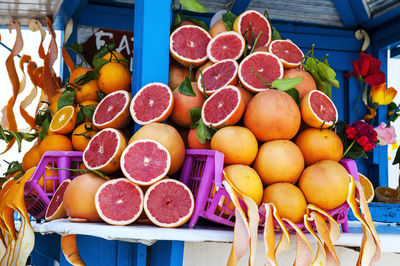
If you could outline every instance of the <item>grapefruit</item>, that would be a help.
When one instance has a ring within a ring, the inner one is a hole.
[[[65,210],[63,202],[63,198],[65,191],[67,187],[70,184],[71,180],[69,179],[65,179],[57,189],[54,194],[47,208],[45,216],[45,220],[47,221],[51,221],[57,219],[66,218],[67,214]]]
[[[167,124],[157,123],[152,123],[142,127],[133,135],[129,141],[129,144],[137,140],[144,139],[151,139],[156,141],[168,150],[171,158],[171,166],[168,172],[169,175],[176,173],[181,167],[184,161],[185,155],[185,147],[182,138],[178,132],[175,128]]]
[[[99,72],[99,76],[97,80],[97,84],[99,89],[106,94],[109,94],[113,92],[121,90],[128,91],[131,89],[131,83],[132,75],[128,68],[122,63],[110,62],[102,66]]]
[[[188,77],[190,76],[189,69],[185,67],[181,66],[177,64],[170,64],[169,69],[169,79],[168,86],[173,90],[174,90],[179,87],[184,80],[185,80],[186,76]]]
[[[300,108],[302,117],[305,123],[312,127],[317,128],[327,128],[333,125],[338,119],[338,113],[336,108],[333,102],[327,95],[322,92],[318,90],[312,90],[303,97],[300,104]]]
[[[244,127],[238,126],[228,126],[218,130],[214,135],[211,140],[211,149],[219,151],[224,154],[224,163],[229,164],[239,164],[248,165],[252,164],[257,155],[258,149],[258,143],[256,138],[252,132],[248,129]]]
[[[143,208],[143,193],[140,187],[125,178],[117,178],[119,179],[110,180],[102,184],[98,189],[95,195],[95,206],[98,213],[102,220],[109,224],[116,225],[127,225],[134,222],[141,215]]]
[[[338,135],[334,132],[327,129],[323,129],[309,128],[302,131],[296,138],[295,142],[302,152],[305,161],[305,165],[310,165],[318,161],[325,160],[333,160],[337,162],[342,158],[343,152],[343,145]]]
[[[268,185],[279,182],[283,182],[296,183],[298,180],[304,168],[304,159],[300,149],[292,142],[288,140],[272,140],[274,141],[269,141],[260,146],[258,153],[253,166],[262,179],[264,185]]]
[[[220,18],[209,30],[209,35],[210,33],[211,37],[214,37],[221,33],[225,32],[229,31],[228,30],[223,22],[222,18],[221,20]]]
[[[188,148],[191,149],[210,149],[210,140],[206,140],[206,141],[204,144],[199,141],[196,135],[196,128],[192,128],[194,129],[190,129],[187,139],[188,139]]]
[[[296,78],[303,78],[303,79],[299,84],[295,86],[295,89],[297,89],[299,93],[299,98],[301,99],[309,92],[313,90],[317,90],[317,87],[315,82],[311,74],[310,74],[306,71],[295,69],[286,69],[283,76],[283,79]]]
[[[315,163],[307,167],[302,174],[299,181],[299,186],[303,193],[308,203],[314,204],[324,210],[327,211],[331,210],[345,203],[347,199],[349,183],[349,174],[343,166],[337,162],[332,160],[324,160]]]
[[[72,132],[74,130],[77,117],[77,113],[74,107],[72,106],[65,106],[56,112],[51,121],[49,126],[49,130],[53,133],[60,134],[68,134]]]
[[[228,31],[219,34],[212,39],[208,44],[207,49],[207,54],[209,59],[213,62],[218,62],[227,59],[238,60],[242,55],[244,51],[245,45],[245,41],[242,35],[236,32],[232,31]]]
[[[201,75],[201,73],[202,71],[204,74],[204,70],[210,66],[211,66],[215,63],[211,61],[207,61],[207,62],[201,65],[197,70],[195,76],[195,81],[197,81]]]
[[[147,186],[156,182],[165,177],[169,170],[171,163],[171,158],[167,149],[156,141],[148,139],[143,139],[132,142],[128,145],[122,154],[120,162],[121,169],[125,176],[126,177],[135,184]]]
[[[183,224],[189,220],[194,210],[194,198],[192,193],[188,187],[181,182],[171,179],[165,179],[156,183],[149,187],[145,194],[144,201],[144,209],[147,216],[155,225],[162,227],[177,227]]]
[[[201,112],[201,116],[202,120],[206,126],[216,128],[220,128],[224,126],[233,125],[239,121],[243,114],[245,107],[244,100],[240,91],[236,86],[229,85],[219,89],[204,102]]]
[[[106,180],[92,173],[89,173],[78,176],[72,180],[65,190],[63,197],[63,203],[66,213],[70,217],[72,221],[77,220],[93,222],[102,221],[96,210],[95,203],[95,195],[98,189]]]
[[[301,190],[296,186],[290,183],[276,183],[267,187],[264,191],[263,202],[266,203],[273,203],[277,209],[277,210],[281,218],[286,218],[295,223],[302,223],[304,218],[303,218],[306,213],[307,202]]]
[[[173,107],[172,112],[170,118],[175,124],[181,127],[189,128],[191,124],[191,119],[189,110],[196,107],[201,108],[204,102],[204,94],[198,90],[196,82],[191,82],[192,89],[196,96],[187,95],[182,93],[177,89],[173,91]]]
[[[124,149],[126,148],[126,141],[124,137],[120,131],[111,128],[107,128],[102,130],[92,137],[86,148],[83,153],[83,161],[87,169],[100,171],[106,174],[110,174],[114,172],[119,169],[120,163],[120,158]]]
[[[174,104],[174,100],[172,92],[170,88],[166,85],[158,82],[153,82],[155,83],[150,83],[141,88],[135,95],[133,98],[129,109],[132,117],[135,122],[140,125],[145,125],[154,122],[161,122],[167,119],[171,115]]]
[[[170,39],[170,44],[169,48],[172,56],[176,61],[185,66],[188,67],[192,64],[195,66],[199,66],[207,61],[207,46],[211,38],[210,34],[202,28],[198,26],[192,25],[186,25],[178,28],[171,34]]]
[[[203,71],[203,75],[198,77],[197,84],[197,88],[203,93],[205,89],[206,95],[211,95],[217,90],[225,86],[229,85],[233,85],[237,84],[238,63],[235,60],[227,59],[216,63],[210,66]]]
[[[303,59],[304,55],[303,53],[298,46],[291,41],[289,40],[275,40],[270,43],[270,44],[268,48],[269,52],[275,55],[280,59],[282,63],[285,68],[294,68],[299,67]]]
[[[255,47],[268,46],[272,39],[272,32],[270,24],[266,17],[257,11],[253,10],[247,10],[238,16],[234,22],[233,30],[239,33],[245,37],[249,46],[253,46],[254,45],[253,41],[260,35],[257,42]]]
[[[244,117],[244,125],[251,130],[259,141],[265,141],[281,139],[292,139],[297,133],[299,129],[301,121],[300,111],[296,103],[291,96],[281,91],[275,90],[266,90],[255,95],[248,104]]]
[[[237,86],[239,89],[241,93],[243,98],[244,98],[245,105],[246,109],[248,105],[253,96],[253,94],[252,93],[241,86]]]
[[[271,53],[261,52],[253,52],[241,61],[238,71],[238,75],[241,83],[244,87],[253,92],[259,92],[267,89],[271,87],[263,82],[271,83],[277,79],[282,79],[284,71],[283,66],[279,58]]]
[[[98,105],[95,110],[93,114],[93,123],[96,128],[101,129],[110,128],[123,129],[128,125],[129,121],[129,108],[130,96],[128,92],[123,90],[119,90],[111,93],[104,97]]]

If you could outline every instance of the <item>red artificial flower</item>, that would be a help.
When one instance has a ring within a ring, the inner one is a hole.
[[[363,150],[366,152],[370,151],[377,145],[374,144],[368,143],[363,146]]]
[[[355,135],[356,137],[357,132],[355,128],[350,126],[351,125],[347,125],[346,130],[345,128],[345,132],[346,134],[348,139],[354,139]]]
[[[345,75],[348,78],[353,76],[357,79],[362,79],[368,84],[372,86],[377,86],[385,82],[386,78],[384,72],[380,71],[381,61],[373,57],[369,54],[365,53],[359,53],[359,61],[353,61],[353,72]]]
[[[362,147],[364,151],[369,151],[373,149],[376,145],[375,144],[377,141],[377,132],[373,129],[372,125],[370,125],[364,121],[360,120],[355,122],[351,125],[347,125],[345,132],[347,136],[348,139],[353,139]]]
[[[361,137],[357,139],[357,143],[361,145],[363,148],[369,141],[369,140],[367,136],[361,136]]]

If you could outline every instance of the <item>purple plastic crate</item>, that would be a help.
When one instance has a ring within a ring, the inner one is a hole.
[[[49,170],[46,174],[46,166],[56,168],[79,169],[79,165],[82,161],[82,152],[78,151],[49,151],[44,154],[36,168],[30,180],[25,183],[24,194],[27,204],[27,210],[30,215],[37,219],[43,219],[48,205],[58,186],[60,184],[67,179],[72,179],[80,174],[79,173],[66,170]],[[38,183],[43,174],[43,184],[44,190]],[[52,185],[51,189],[47,187],[48,181]]]
[[[193,214],[189,222],[189,227],[193,228],[197,222],[199,217],[221,224],[227,225],[233,227],[235,222],[234,213],[229,195],[222,185],[222,173],[224,165],[224,155],[217,151],[211,150],[187,149],[185,159],[181,173],[180,180],[188,186],[194,194],[195,200],[195,206]],[[347,216],[349,209],[349,205],[346,203],[328,212],[342,227],[343,232],[348,232]],[[353,160],[344,159],[340,162],[353,177],[358,181],[357,167]],[[259,210],[260,218],[260,226],[264,226],[265,216],[263,212]],[[304,224],[297,224],[301,229],[305,230]]]

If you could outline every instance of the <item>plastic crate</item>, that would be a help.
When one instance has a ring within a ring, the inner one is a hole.
[[[222,181],[224,162],[224,155],[217,151],[211,150],[187,149],[184,163],[181,174],[180,180],[188,186],[194,194],[195,200],[195,206],[193,214],[189,222],[189,227],[193,228],[197,222],[199,217],[221,224],[233,227],[235,222],[234,211],[227,207],[232,204],[228,193],[222,185]],[[342,230],[347,233],[348,229],[347,216],[350,206],[346,203],[328,212],[338,223],[342,225]],[[349,173],[354,173],[354,169],[349,170],[356,165],[344,160],[341,163]],[[265,216],[263,212],[259,210],[260,218],[260,226],[264,226]],[[304,224],[297,224],[302,230],[306,230]],[[358,173],[355,167],[355,173]]]
[[[46,167],[73,169],[79,169],[79,166],[82,161],[82,152],[78,151],[49,151],[44,154],[36,168],[30,180],[25,183],[24,194],[27,204],[27,212],[37,220],[44,219],[47,207],[59,184],[61,184],[64,180],[73,178],[79,175],[79,172],[73,172],[66,170],[52,170],[46,173]],[[39,180],[43,174],[43,184],[44,190],[39,184]],[[47,182],[52,184],[51,188],[47,187]]]

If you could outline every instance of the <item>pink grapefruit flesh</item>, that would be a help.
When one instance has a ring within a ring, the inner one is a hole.
[[[336,121],[337,117],[336,119],[337,112],[336,108],[330,99],[326,95],[321,92],[315,91],[317,92],[312,93],[310,97],[310,104],[312,109],[317,116],[318,117],[323,121],[328,122],[332,122]]]
[[[120,90],[122,91],[116,91],[107,95],[98,105],[95,110],[93,114],[93,123],[98,129],[102,129],[110,127],[115,128],[121,129],[126,127],[129,121],[129,114],[128,109],[130,98],[129,93],[126,91]]]
[[[212,39],[209,43],[207,47],[207,53],[208,57],[212,62],[216,62],[221,61],[227,59],[238,60],[242,55],[244,51],[245,45],[245,41],[242,35],[236,32],[232,31],[227,31],[229,32],[224,32],[219,34]]]
[[[152,185],[147,191],[144,198],[144,210],[149,219],[156,225],[163,227],[176,227],[182,225],[190,219],[194,209],[194,198],[192,193],[188,187],[181,182],[171,179],[164,179]]]
[[[96,209],[100,217],[107,223],[114,225],[127,225],[134,222],[140,215],[143,209],[143,193],[140,187],[125,178],[120,178],[108,181],[101,185],[95,195],[95,203]]]
[[[281,61],[286,68],[294,68],[300,65],[303,59],[304,55],[302,51],[301,51],[299,47],[289,40],[275,40],[273,41],[272,41],[269,47],[269,52],[277,56]]]
[[[234,125],[239,121],[243,114],[245,106],[243,97],[238,88],[234,86],[225,86],[217,91],[207,99],[203,105],[201,112],[202,120],[206,126],[210,127],[219,128],[223,126]]]
[[[133,98],[130,107],[130,112],[133,119],[137,124],[141,125],[145,125],[154,122],[161,122],[167,119],[172,112],[173,102],[173,95],[171,90],[166,84],[156,82],[148,84],[139,90]]]
[[[55,192],[47,208],[45,216],[45,220],[47,221],[51,221],[57,219],[63,218],[67,218],[67,215],[63,205],[63,199],[64,193],[67,187],[71,181],[70,179],[65,179],[60,185]]]
[[[173,58],[183,65],[188,67],[192,64],[199,66],[204,63],[207,59],[207,46],[211,38],[210,34],[199,26],[192,25],[188,25],[177,28],[171,35],[170,38],[170,51]]]
[[[216,63],[207,68],[203,71],[203,75],[198,77],[197,84],[198,89],[203,92],[205,87],[206,94],[210,95],[220,88],[224,86],[230,85],[234,85],[237,83],[238,63],[234,60],[228,59]],[[204,86],[203,85],[204,81]]]
[[[237,31],[242,35],[246,32],[245,37],[249,45],[249,46],[253,46],[252,37],[252,31],[253,33],[253,39],[255,40],[259,34],[261,31],[261,33],[256,44],[256,48],[259,47],[267,46],[270,42],[272,38],[272,33],[270,24],[266,18],[260,13],[254,10],[248,10],[241,14],[237,19],[238,21],[234,24],[238,23],[238,27]],[[235,25],[234,28],[235,30]]]
[[[121,157],[121,170],[127,178],[136,184],[141,185],[150,185],[165,177],[170,168],[171,162],[171,158],[167,149],[158,142],[150,139],[143,139],[132,142],[124,151]]]
[[[259,92],[265,90],[269,88],[264,82],[268,83],[272,83],[274,80],[282,78],[284,73],[283,65],[278,57],[270,53],[264,52],[255,52],[248,56],[240,63],[238,73],[241,84],[249,90],[253,92]]]

